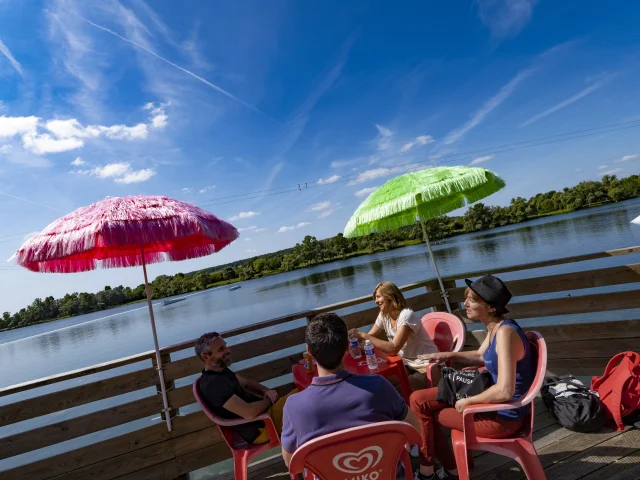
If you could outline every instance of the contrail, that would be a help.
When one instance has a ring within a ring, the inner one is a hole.
[[[275,119],[253,106],[243,101],[234,95],[209,81],[178,65],[157,54],[144,46],[121,35],[103,26],[97,24],[76,13],[73,13],[90,25],[114,36],[136,47],[145,51],[160,60],[174,67],[196,79],[213,89],[244,106],[273,120]]]
[[[44,204],[39,203],[20,197],[3,192],[0,191],[0,195],[2,195],[16,199],[25,202],[29,203],[46,208],[59,212],[61,212],[61,210]]]

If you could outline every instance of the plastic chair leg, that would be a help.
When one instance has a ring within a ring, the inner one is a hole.
[[[465,443],[460,442],[453,445],[456,464],[458,471],[458,475],[460,480],[470,480],[470,474],[468,462],[468,453],[464,444]]]
[[[542,466],[539,458],[537,454],[532,455],[528,452],[520,456],[519,461],[525,473],[528,480],[546,480],[546,475]]]
[[[234,454],[234,480],[248,480],[247,461],[247,456],[243,452],[241,453]]]

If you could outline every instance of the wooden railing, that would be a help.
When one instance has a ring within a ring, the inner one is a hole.
[[[525,319],[602,312],[602,323],[553,324],[537,328],[549,344],[549,371],[553,373],[594,374],[602,370],[608,359],[617,352],[636,348],[640,341],[640,322],[635,319],[611,321],[604,312],[640,308],[640,290],[637,285],[619,291],[528,301],[516,297],[636,283],[640,282],[640,263],[515,280],[506,282],[516,298],[509,308],[513,317]],[[165,423],[160,422],[103,440],[35,461],[22,461],[23,465],[0,472],[2,480],[86,479],[97,480],[121,479],[154,480],[183,478],[188,472],[229,458],[230,454],[217,429],[200,411],[174,417],[172,432],[167,432]],[[140,369],[0,406],[0,427],[15,424],[122,395],[120,404],[58,421],[50,416],[50,423],[0,438],[0,460],[24,454],[94,433],[158,415],[162,408],[161,395],[152,393],[132,400],[126,396],[150,387],[159,388],[157,373],[152,364],[154,355],[151,351],[86,368],[0,389],[0,397],[16,394],[132,364],[144,364]],[[256,331],[258,338],[233,345],[234,361],[239,362],[270,354],[269,361],[240,370],[242,375],[261,381],[281,378],[279,391],[287,391],[293,387],[284,376],[291,372],[291,355],[281,351],[296,346],[302,351],[305,329],[300,320],[309,319],[322,312],[337,311],[366,304],[363,309],[342,315],[349,327],[360,327],[372,324],[378,312],[369,295],[223,332],[226,339]],[[195,356],[174,360],[171,354],[194,347],[195,339],[162,349],[169,402],[174,412],[194,403],[190,382],[176,389],[175,381],[196,375],[203,366]],[[504,273],[585,261],[640,252],[640,246],[446,277],[444,283],[453,305],[463,301],[464,288],[456,286],[457,280],[489,273]],[[427,290],[407,299],[411,308],[420,311],[430,308],[443,309],[443,301],[435,279],[403,286],[402,291]],[[485,338],[485,330],[469,331],[466,348],[474,348]],[[278,327],[285,331],[264,333],[267,327]],[[466,322],[463,309],[456,312]]]

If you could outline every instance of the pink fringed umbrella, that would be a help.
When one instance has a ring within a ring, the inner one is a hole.
[[[171,423],[157,335],[146,268],[146,264],[160,262],[166,258],[173,261],[189,259],[208,255],[220,250],[238,238],[239,234],[235,227],[210,213],[193,205],[162,196],[132,196],[117,198],[109,198],[86,207],[81,208],[53,222],[40,233],[28,239],[14,255],[18,264],[32,271],[39,272],[70,273],[92,270],[100,265],[105,268],[142,266],[152,329],[166,421],[170,432]]]

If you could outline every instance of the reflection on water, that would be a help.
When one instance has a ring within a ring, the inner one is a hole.
[[[377,283],[387,279],[401,285],[433,278],[433,269],[423,244],[349,259],[243,283],[241,290],[231,291],[225,287],[188,295],[187,300],[167,306],[155,305],[160,344],[168,345],[195,338],[205,331],[222,331],[319,306],[369,294]],[[433,248],[441,273],[447,275],[593,252],[640,244],[640,227],[628,223],[640,212],[640,200],[597,209],[538,219],[527,223],[450,238]],[[146,304],[137,304],[106,311],[30,327],[14,331],[0,333],[0,377],[0,387],[87,366],[153,349]],[[598,267],[623,264],[638,260],[623,256],[599,260]],[[590,267],[572,265],[547,269],[544,273],[556,273]],[[538,271],[509,273],[505,278],[521,278],[534,275]]]

